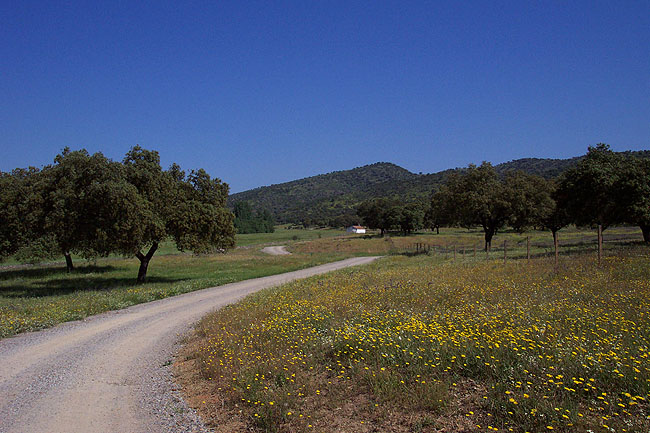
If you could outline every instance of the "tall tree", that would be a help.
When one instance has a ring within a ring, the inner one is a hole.
[[[234,223],[237,233],[243,234],[246,233],[272,233],[274,230],[274,222],[271,213],[265,209],[261,212],[253,212],[249,202],[245,201],[238,201],[233,204],[234,214],[235,216]]]
[[[127,198],[115,195],[114,186],[125,182],[120,164],[111,161],[100,153],[90,154],[84,149],[75,151],[65,148],[61,154],[57,155],[53,165],[47,166],[37,175],[28,203],[29,213],[36,222],[32,222],[39,227],[32,230],[33,242],[44,238],[51,237],[58,250],[64,255],[68,272],[73,269],[71,254],[75,253],[85,257],[104,256],[115,250],[114,238],[117,236],[114,227],[116,220],[106,217],[106,210],[120,209],[131,204],[129,200],[135,200],[133,189]]]
[[[196,253],[204,253],[234,247],[234,215],[226,207],[226,200],[229,186],[218,179],[212,179],[204,170],[192,171],[187,178],[178,166],[174,165],[167,171],[162,170],[158,153],[135,146],[126,155],[123,161],[128,182],[135,187],[141,200],[139,210],[141,231],[129,240],[128,247],[140,261],[140,266],[137,279],[140,283],[145,280],[150,261],[164,239],[171,236],[179,250],[191,250]]]
[[[471,165],[464,171],[450,175],[439,198],[444,205],[444,214],[448,216],[451,223],[466,227],[472,227],[478,225],[483,228],[485,241],[485,250],[488,251],[491,247],[491,241],[496,232],[510,219],[512,207],[507,195],[504,182],[500,180],[491,163],[484,162],[479,166]]]
[[[555,205],[551,195],[552,191],[552,186],[550,182],[539,176],[527,174],[521,171],[508,172],[505,179],[505,191],[506,197],[511,207],[508,219],[508,224],[519,233],[522,233],[531,227],[542,226],[544,218],[551,213]]]
[[[619,180],[615,188],[615,197],[621,207],[625,222],[637,225],[641,228],[643,238],[646,243],[650,243],[650,160],[633,157],[628,157],[624,162],[619,176]]]
[[[379,229],[382,236],[389,230],[398,225],[400,216],[399,204],[395,200],[386,198],[377,198],[362,202],[357,210],[357,214],[370,229]]]
[[[38,225],[34,223],[35,214],[28,212],[28,202],[33,199],[33,194],[35,178],[39,175],[39,170],[35,168],[15,169],[10,173],[0,172],[0,260],[14,254],[29,244],[34,236],[31,230]]]
[[[410,234],[410,233],[421,228],[423,224],[425,211],[424,211],[419,203],[410,203],[399,207],[398,206],[399,216],[398,220],[400,229],[404,235]]]
[[[565,196],[570,198],[565,204],[567,213],[575,224],[579,226],[594,226],[601,225],[603,230],[611,226],[625,221],[625,211],[616,195],[620,178],[624,165],[622,156],[613,152],[607,144],[599,143],[598,145],[589,147],[586,156],[575,166],[566,171],[561,178],[559,188]]]

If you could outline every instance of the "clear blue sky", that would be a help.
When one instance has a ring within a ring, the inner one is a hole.
[[[233,192],[380,161],[391,161],[414,172],[432,172],[486,160],[497,163],[523,157],[565,158],[584,154],[588,145],[606,141],[616,150],[650,149],[650,1],[477,1],[471,2],[349,1],[233,1],[77,2],[0,0],[0,170],[50,163],[63,146],[99,151],[118,161],[135,143],[159,151],[164,166],[177,161],[184,169],[201,168],[229,183]]]

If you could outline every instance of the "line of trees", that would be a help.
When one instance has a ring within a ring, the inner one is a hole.
[[[0,260],[15,254],[24,258],[45,259],[61,254],[65,257],[67,270],[73,270],[72,253],[85,258],[101,257],[116,254],[138,258],[140,265],[137,280],[141,282],[145,280],[149,263],[162,241],[172,239],[179,250],[206,253],[234,247],[234,216],[226,206],[229,187],[218,179],[213,179],[202,169],[185,174],[176,163],[167,170],[162,169],[158,152],[135,146],[127,153],[122,162],[112,161],[100,153],[90,154],[85,150],[71,151],[68,147],[54,159],[54,163],[43,168],[16,169],[9,173],[0,173]]]
[[[409,234],[421,228],[424,222],[425,214],[425,209],[423,205],[419,203],[404,203],[397,199],[387,198],[378,198],[376,199],[368,200],[361,203],[357,211],[357,215],[362,219],[365,225],[372,229],[380,230],[382,237],[387,231],[398,229],[404,234]]]
[[[265,209],[261,211],[253,212],[250,203],[246,201],[238,201],[233,204],[235,218],[234,223],[236,231],[240,234],[253,233],[274,233],[274,221],[270,212]]]
[[[491,248],[491,241],[498,231],[508,226],[521,233],[531,228],[549,229],[556,241],[559,230],[570,224],[589,227],[601,226],[603,230],[613,225],[624,224],[638,225],[641,229],[644,241],[650,243],[650,160],[613,152],[608,145],[602,143],[589,148],[585,158],[557,178],[552,180],[518,171],[499,176],[493,166],[486,162],[479,166],[471,165],[459,172],[453,173],[433,196],[422,217],[404,214],[405,220],[410,218],[416,229],[423,226],[438,230],[440,226],[481,227],[484,233],[486,251]],[[363,202],[357,213],[370,228],[381,230],[382,235],[386,230],[399,228],[406,233],[399,223],[396,209],[418,206],[400,204],[394,199],[376,199]]]

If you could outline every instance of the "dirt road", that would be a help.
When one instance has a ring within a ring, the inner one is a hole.
[[[292,254],[288,251],[287,251],[285,246],[270,246],[262,249],[262,252],[272,255],[289,255]]]
[[[370,263],[375,257],[349,259],[303,270],[215,287],[92,317],[84,321],[72,322],[47,330],[0,340],[0,432],[77,433],[202,432],[206,431],[194,413],[187,408],[174,387],[170,371],[171,360],[179,340],[199,318],[211,311],[260,289],[346,267]]]

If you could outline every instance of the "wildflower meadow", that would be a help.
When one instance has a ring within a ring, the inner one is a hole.
[[[631,246],[609,254],[599,268],[592,254],[567,257],[557,270],[550,259],[520,260],[504,264],[497,261],[455,262],[425,255],[416,257],[392,256],[366,268],[347,270],[260,292],[203,319],[177,365],[194,406],[220,431],[251,428],[257,431],[352,431],[356,432],[387,431],[642,432],[650,431],[650,270],[647,246]]]

